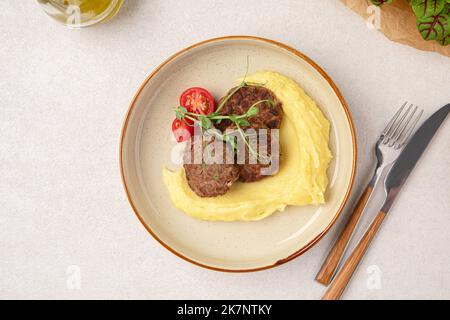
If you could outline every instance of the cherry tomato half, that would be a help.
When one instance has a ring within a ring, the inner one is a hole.
[[[194,128],[186,123],[184,120],[180,120],[176,118],[174,120],[172,124],[172,131],[175,137],[176,141],[180,143],[181,142],[189,140],[191,136],[192,136],[194,132]]]
[[[186,90],[181,94],[180,99],[180,105],[186,108],[190,112],[200,114],[207,115],[211,113],[215,110],[215,101],[212,95],[205,89],[198,87],[194,87]]]

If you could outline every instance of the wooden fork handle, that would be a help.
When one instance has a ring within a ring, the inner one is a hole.
[[[360,198],[349,220],[344,229],[341,233],[327,257],[321,268],[315,278],[318,282],[324,285],[328,285],[330,283],[332,278],[335,273],[339,263],[342,257],[354,231],[361,217],[364,208],[367,202],[372,191],[372,187],[368,186],[363,193]]]
[[[356,269],[359,264],[372,241],[383,221],[387,213],[380,211],[366,232],[361,240],[337,275],[333,282],[329,288],[326,292],[322,299],[325,300],[336,300],[340,298]]]

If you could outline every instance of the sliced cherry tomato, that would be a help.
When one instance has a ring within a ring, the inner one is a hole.
[[[215,110],[215,101],[212,95],[205,89],[198,87],[194,87],[186,90],[181,94],[180,99],[180,105],[186,108],[190,112],[200,114],[207,115],[211,113]]]
[[[194,128],[186,123],[184,120],[180,120],[176,118],[174,120],[172,124],[172,131],[175,137],[176,141],[180,143],[181,142],[189,140],[191,136],[192,136],[194,132]]]

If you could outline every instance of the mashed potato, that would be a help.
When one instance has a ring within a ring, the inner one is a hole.
[[[190,216],[201,219],[218,221],[251,221],[263,219],[277,211],[282,211],[289,205],[317,205],[325,202],[324,194],[328,185],[327,170],[332,157],[328,144],[329,140],[330,124],[313,100],[307,95],[299,85],[289,78],[273,72],[259,72],[246,78],[247,82],[262,83],[275,94],[282,103],[284,115],[280,130],[280,145],[282,154],[279,172],[260,181],[251,183],[235,183],[225,195],[212,198],[202,198],[196,195],[190,188],[186,180],[183,167],[175,172],[163,168],[163,178],[171,199],[176,207]]]

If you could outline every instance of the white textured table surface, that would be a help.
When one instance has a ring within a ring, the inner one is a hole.
[[[165,58],[190,44],[217,36],[243,34],[262,36],[283,42],[302,51],[322,66],[337,83],[349,105],[357,128],[359,150],[358,173],[352,198],[353,202],[370,175],[372,147],[376,137],[395,108],[407,100],[423,106],[427,116],[450,100],[450,58],[420,51],[391,42],[379,33],[368,29],[361,18],[336,1],[324,0],[313,1],[171,0],[126,0],[121,13],[110,23],[83,30],[70,30],[54,22],[43,13],[34,1],[0,1],[0,298],[188,298],[315,299],[321,297],[325,289],[313,280],[340,223],[317,245],[303,256],[279,268],[252,274],[226,274],[200,269],[177,258],[153,240],[132,212],[121,185],[118,162],[118,144],[122,122],[130,100],[147,74]],[[414,171],[345,295],[347,299],[410,298],[450,298],[450,234],[449,230],[450,126],[448,120]]]

